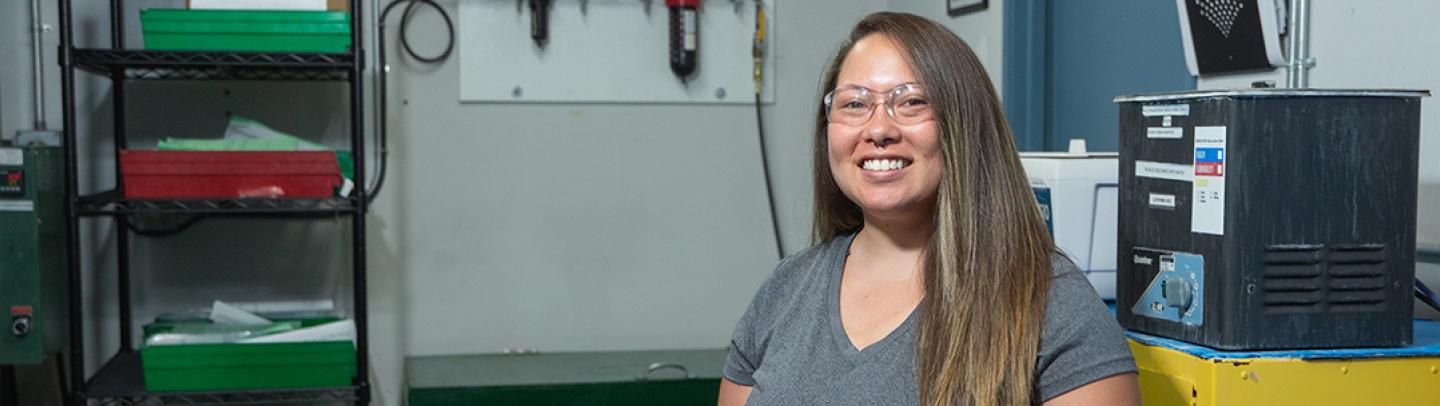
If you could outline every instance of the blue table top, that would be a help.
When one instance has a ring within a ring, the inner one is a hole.
[[[1182,341],[1126,330],[1126,336],[1142,344],[1167,348],[1183,352],[1202,359],[1292,358],[1303,359],[1340,359],[1418,357],[1440,357],[1440,322],[1424,319],[1414,319],[1413,344],[1407,347],[1385,348],[1360,348],[1292,350],[1242,351],[1224,351]]]

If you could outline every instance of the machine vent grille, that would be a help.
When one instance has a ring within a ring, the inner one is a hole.
[[[1384,244],[1341,245],[1324,246],[1316,244],[1282,244],[1267,247],[1261,292],[1266,313],[1318,313],[1328,308],[1330,312],[1375,312],[1384,310],[1386,295],[1386,254]]]

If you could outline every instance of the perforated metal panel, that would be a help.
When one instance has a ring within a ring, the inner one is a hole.
[[[1195,0],[1200,9],[1200,14],[1208,20],[1217,29],[1226,37],[1229,37],[1232,29],[1241,10],[1245,8],[1245,3],[1237,0]]]

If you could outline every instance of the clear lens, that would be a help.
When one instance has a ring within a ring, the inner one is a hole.
[[[904,125],[916,124],[931,119],[932,110],[922,88],[917,84],[901,84],[882,95],[860,87],[848,87],[836,89],[828,94],[825,99],[827,118],[830,122],[850,126],[861,126],[870,120],[879,105],[885,105],[887,113],[898,123]]]

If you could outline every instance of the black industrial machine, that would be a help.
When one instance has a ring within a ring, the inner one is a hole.
[[[1129,329],[1227,350],[1399,346],[1411,343],[1415,256],[1420,100],[1429,92],[1392,90],[1245,89],[1144,95],[1120,97],[1120,147],[1117,318]]]

